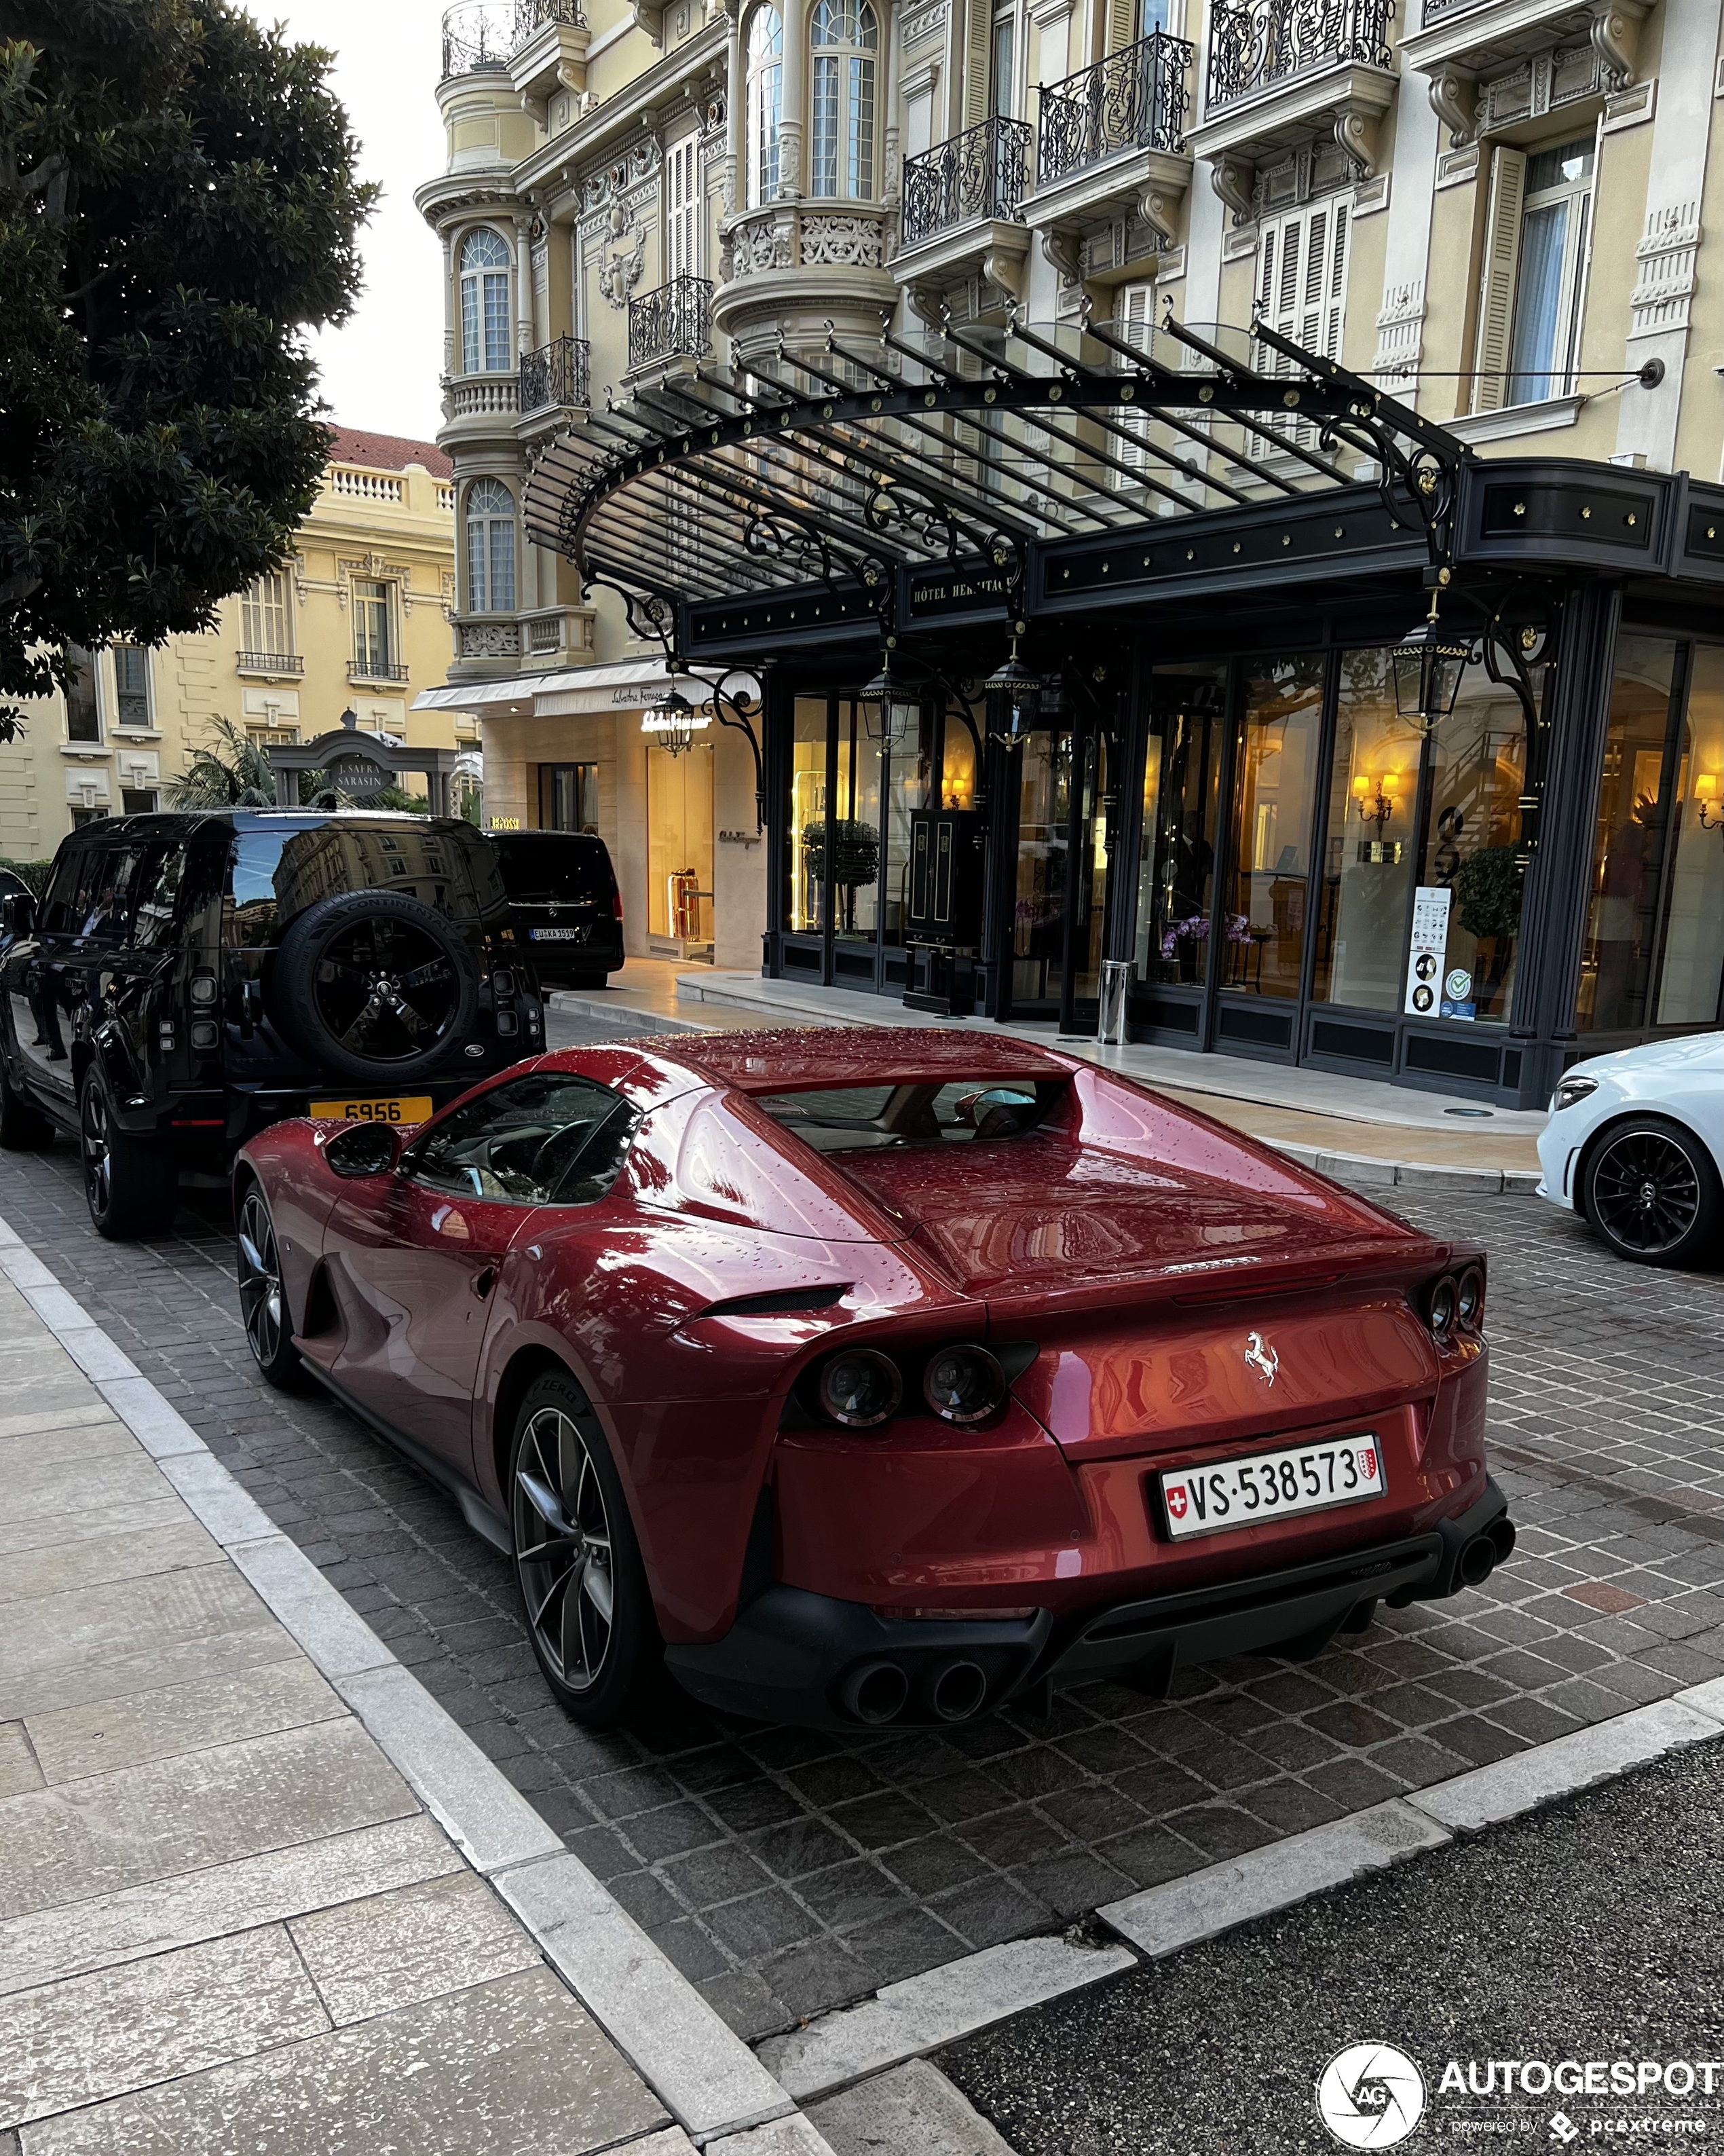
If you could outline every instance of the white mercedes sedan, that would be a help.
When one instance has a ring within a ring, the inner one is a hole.
[[[1578,1063],[1565,1072],[1552,1097],[1550,1119],[1537,1142],[1542,1173],[1537,1194],[1583,1215],[1619,1256],[1633,1262],[1669,1266],[1699,1265],[1717,1258],[1724,1239],[1724,1031],[1654,1041]]]

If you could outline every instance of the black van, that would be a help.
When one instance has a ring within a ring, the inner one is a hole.
[[[624,963],[622,901],[607,848],[597,834],[536,831],[489,833],[485,835],[496,855],[517,940],[530,947],[541,988],[603,988],[608,973]]]
[[[0,922],[12,937],[0,958],[0,1146],[37,1147],[60,1131],[80,1141],[90,1216],[102,1235],[126,1239],[166,1224],[181,1166],[224,1171],[239,1146],[273,1120],[308,1113],[413,1124],[489,1074],[543,1048],[543,1019],[532,957],[513,927],[495,853],[465,821],[379,813],[233,810],[125,817],[85,824],[61,844],[40,906],[14,893],[0,901]]]

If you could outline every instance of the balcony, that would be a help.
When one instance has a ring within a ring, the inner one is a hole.
[[[515,421],[519,408],[519,377],[516,372],[490,372],[444,379],[444,411],[449,422],[477,422],[466,430],[476,438],[495,434],[513,442]]]
[[[1448,128],[1450,149],[1458,151],[1475,143],[1478,136],[1576,107],[1576,124],[1588,126],[1602,104],[1604,120],[1624,123],[1649,111],[1652,85],[1639,77],[1637,64],[1639,27],[1649,10],[1641,0],[1423,0],[1421,27],[1403,38],[1401,50],[1406,66],[1427,78],[1431,104]]]
[[[632,374],[683,357],[700,358],[711,350],[713,285],[711,280],[685,275],[629,301],[629,371]]]
[[[896,306],[900,290],[888,265],[892,212],[872,202],[821,198],[777,202],[747,209],[728,219],[721,229],[725,275],[714,297],[713,326],[731,341],[733,353],[749,358],[777,349],[780,329],[789,343],[824,344],[829,331],[878,338],[881,311]]]
[[[459,0],[443,16],[443,80],[477,73],[510,74],[515,56],[546,31],[579,31],[584,54],[586,20],[578,0]]]
[[[1395,0],[1331,0],[1321,9],[1308,9],[1294,0],[1217,0],[1211,11],[1203,122],[1189,137],[1193,151],[1211,165],[1215,188],[1241,222],[1260,213],[1266,203],[1257,175],[1315,141],[1332,141],[1342,177],[1362,182],[1378,168],[1378,126],[1395,96],[1395,54],[1390,35]]]
[[[268,679],[295,679],[303,675],[305,669],[304,655],[290,653],[242,650],[237,654],[235,664],[238,672]]]
[[[522,357],[517,377],[519,412],[523,418],[587,408],[590,399],[590,349],[587,341],[566,335]]]
[[[977,282],[967,311],[973,316],[984,310],[993,292],[1016,299],[1022,296],[1022,266],[1029,239],[1021,215],[1028,185],[1032,132],[1025,123],[996,116],[906,161],[903,169],[900,250],[893,273],[926,319],[938,320],[937,308],[953,285]]]
[[[1115,267],[1140,254],[1157,254],[1174,245],[1178,203],[1188,187],[1192,164],[1183,140],[1190,100],[1188,81],[1194,49],[1182,39],[1158,32],[1040,91],[1035,192],[1025,202],[1024,214],[1042,233],[1044,250],[1071,282],[1088,273],[1083,240],[1101,228],[1119,227],[1123,247],[1110,247]]]
[[[382,684],[404,684],[409,680],[409,670],[407,666],[381,660],[363,660],[356,659],[349,661],[346,670],[346,678],[350,684],[359,685]]]

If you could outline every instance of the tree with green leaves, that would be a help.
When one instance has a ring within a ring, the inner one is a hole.
[[[356,177],[357,145],[326,79],[331,54],[263,28],[228,0],[0,0],[0,741],[16,737],[23,717],[10,699],[42,696],[73,679],[73,650],[121,640],[149,644],[213,626],[218,602],[285,562],[326,461],[328,441],[303,329],[346,319],[360,289],[357,236],[375,192]]]

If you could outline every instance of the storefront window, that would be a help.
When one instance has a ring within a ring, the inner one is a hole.
[[[714,751],[709,742],[674,757],[664,747],[647,747],[649,885],[649,933],[704,948],[712,943],[713,783]]]
[[[791,838],[791,885],[788,927],[793,932],[818,933],[821,928],[822,881],[815,870],[823,860],[827,808],[829,735],[829,706],[827,698],[798,698],[794,706],[789,829]]]
[[[1298,996],[1307,906],[1311,835],[1321,728],[1325,661],[1321,654],[1306,654],[1268,665],[1248,679],[1234,793],[1230,870],[1224,897],[1222,987],[1228,991],[1287,999]]]
[[[1157,668],[1152,680],[1142,812],[1134,972],[1139,980],[1200,983],[1203,980],[1213,901],[1225,717],[1227,664],[1219,661],[1206,665]]]
[[[968,810],[976,805],[977,742],[969,726],[956,713],[949,713],[944,724],[940,806],[950,809]]]
[[[858,704],[844,697],[838,706],[837,794],[831,826],[823,840],[818,866],[822,881],[830,876],[834,936],[841,940],[874,940],[878,920],[880,839],[881,745],[867,738]],[[829,871],[825,851],[830,846]]]
[[[1342,653],[1312,991],[1314,1000],[1392,1012],[1399,1005],[1422,741],[1417,730],[1398,716],[1388,654],[1380,649]]]
[[[1587,942],[1578,998],[1577,1024],[1583,1030],[1606,1032],[1642,1028],[1649,1020],[1648,1000],[1669,789],[1666,746],[1679,646],[1666,639],[1624,634],[1619,639],[1596,823]]]
[[[1670,868],[1655,1020],[1658,1025],[1711,1024],[1718,1022],[1724,963],[1724,647],[1705,645],[1693,651],[1685,711],[1679,733]]]
[[[1447,1015],[1484,1022],[1503,1023],[1510,1014],[1525,877],[1516,860],[1521,839],[1520,799],[1525,786],[1525,718],[1518,696],[1476,667],[1468,669],[1454,710],[1431,739],[1429,796],[1419,860],[1419,884],[1451,890],[1441,1005]]]

